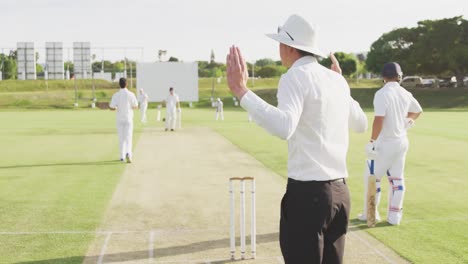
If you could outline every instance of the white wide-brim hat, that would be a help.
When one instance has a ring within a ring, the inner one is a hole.
[[[265,35],[279,42],[291,47],[308,52],[321,57],[325,58],[328,56],[318,48],[318,26],[309,24],[306,20],[298,15],[291,15],[287,20],[283,26],[279,27],[276,34],[267,34]]]

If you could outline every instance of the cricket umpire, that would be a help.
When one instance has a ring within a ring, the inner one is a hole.
[[[288,180],[287,189],[281,203],[280,246],[286,264],[323,263],[342,263],[346,233],[348,225],[350,205],[349,192],[345,180],[348,176],[346,162],[348,147],[349,128],[358,132],[364,132],[367,128],[367,118],[357,102],[351,98],[349,87],[345,79],[338,72],[339,66],[333,64],[331,71],[318,63],[317,58],[327,56],[319,50],[317,29],[300,16],[292,15],[276,33],[266,35],[279,43],[279,51],[282,63],[289,70],[280,78],[277,95],[279,105],[275,107],[267,103],[246,87],[248,75],[246,63],[238,47],[231,47],[227,59],[227,74],[229,87],[235,96],[239,98],[241,106],[250,114],[255,122],[272,134],[288,141]]]

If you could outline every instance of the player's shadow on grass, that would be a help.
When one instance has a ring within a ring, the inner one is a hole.
[[[5,169],[26,168],[44,167],[65,166],[94,166],[109,165],[113,165],[121,163],[123,163],[119,160],[104,160],[106,161],[101,161],[81,162],[74,162],[56,163],[36,164],[10,165],[12,166],[0,166],[0,169]]]
[[[355,231],[362,230],[370,228],[375,228],[392,226],[386,221],[383,221],[385,220],[376,223],[375,227],[368,227],[366,222],[360,220],[356,218],[350,220],[350,225],[348,229],[348,231]]]
[[[179,246],[174,246],[163,248],[154,248],[154,256],[156,260],[163,257],[167,257],[200,252],[215,249],[226,248],[226,255],[229,256],[229,238],[221,239],[197,242]],[[106,254],[103,257],[103,262],[106,263],[128,261],[140,260],[149,258],[149,254],[148,250],[141,250],[143,251],[126,252]],[[74,263],[82,263],[84,256],[74,256],[69,257],[35,261],[16,262],[18,264],[51,264]],[[279,233],[271,233],[265,234],[257,235],[257,244],[274,242],[279,240]],[[100,260],[100,256],[89,256],[85,259],[87,263],[96,263]],[[224,260],[212,261],[211,263],[223,264],[233,262],[229,259]],[[245,240],[250,241],[250,236],[247,236]],[[239,238],[236,238],[238,246],[239,243]]]

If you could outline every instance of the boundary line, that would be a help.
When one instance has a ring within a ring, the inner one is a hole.
[[[155,234],[154,230],[151,230],[150,234],[149,235],[149,242],[148,255],[151,262],[154,258],[154,240]]]
[[[112,232],[108,232],[108,233],[105,240],[100,252],[100,254],[97,262],[98,264],[102,264],[103,262],[104,256],[107,249],[107,246],[110,240],[112,234],[113,234]]]

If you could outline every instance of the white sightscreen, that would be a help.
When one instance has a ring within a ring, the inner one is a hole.
[[[48,75],[48,79],[64,79],[64,68],[63,51],[63,47],[62,42],[46,42],[46,62]]]
[[[137,83],[137,89],[144,89],[147,94],[148,94],[150,102],[161,102],[168,96],[170,87],[173,87],[176,94],[178,94],[180,101],[189,102],[198,102],[198,64],[195,62],[190,63],[180,62],[157,62],[155,63],[138,63],[136,75]]]
[[[75,78],[78,79],[90,79],[91,77],[91,59],[90,42],[74,42],[73,45],[73,54],[74,70]]]
[[[34,44],[33,42],[17,42],[17,69],[18,79],[23,80],[36,80],[36,60]]]

